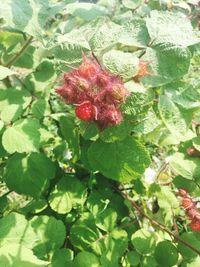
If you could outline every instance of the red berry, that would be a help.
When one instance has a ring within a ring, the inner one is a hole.
[[[192,221],[189,225],[192,230],[198,232],[200,232],[200,220],[197,220],[196,219],[192,220]]]
[[[83,62],[79,67],[77,70],[79,74],[83,77],[87,79],[87,78],[91,78],[97,74],[100,68],[96,62],[87,58],[83,53]]]
[[[186,211],[187,215],[189,218],[189,219],[193,220],[194,219],[200,220],[200,212],[197,208],[193,208],[191,209],[190,209]]]
[[[186,209],[190,209],[194,207],[195,205],[191,199],[189,198],[183,198],[182,201],[182,203],[181,203],[184,208]]]
[[[76,107],[75,112],[77,117],[82,120],[85,121],[91,121],[95,119],[96,115],[95,113],[96,111],[95,107],[90,103],[92,102],[86,101],[88,102],[84,102]]]

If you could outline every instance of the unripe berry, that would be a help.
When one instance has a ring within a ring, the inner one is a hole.
[[[144,77],[145,76],[149,76],[153,75],[149,72],[148,67],[148,65],[151,63],[148,61],[143,61],[141,60],[139,64],[139,70],[136,76],[133,77],[133,79],[135,82],[139,82],[140,78]]]
[[[193,208],[191,209],[190,209],[186,211],[188,218],[192,220],[195,219],[200,220],[200,212],[197,208]]]
[[[189,147],[187,150],[187,154],[190,156],[195,157],[200,157],[200,152],[196,149],[193,147]]]
[[[95,119],[95,117],[96,113],[95,115],[96,110],[95,107],[90,103],[92,102],[86,101],[88,102],[83,102],[83,103],[77,106],[76,107],[75,112],[77,117],[82,120],[85,121],[91,121]]]

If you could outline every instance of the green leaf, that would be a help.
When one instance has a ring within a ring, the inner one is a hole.
[[[78,129],[75,123],[74,122],[74,118],[69,116],[63,117],[63,115],[60,119],[60,126],[61,132],[64,138],[67,142],[71,151],[72,151],[73,158],[72,161],[75,162],[76,162],[79,157],[79,136]]]
[[[121,51],[115,50],[111,50],[103,55],[103,62],[106,68],[112,72],[113,73],[119,75],[125,80],[127,80],[137,74],[138,70],[139,59],[132,53],[126,53]]]
[[[43,267],[48,265],[50,263],[49,262],[41,260],[40,260],[35,256],[31,250],[21,245],[9,244],[0,248],[0,261],[2,265],[2,266],[23,267]]]
[[[79,252],[75,258],[74,262],[74,266],[79,267],[98,267],[100,266],[98,258],[95,255],[95,254],[85,251],[81,251],[83,252]]]
[[[187,73],[189,68],[191,56],[189,49],[182,47],[175,46],[167,44],[162,44],[156,46],[152,48],[147,48],[145,55],[141,59],[150,62],[149,68],[149,72],[152,74],[148,76],[144,76],[141,80],[143,84],[150,87],[154,87],[166,84],[171,82],[176,79],[180,78]]]
[[[122,0],[123,5],[127,8],[131,9],[135,9],[143,2],[141,0]]]
[[[11,104],[11,105],[4,107],[4,108],[1,113],[1,117],[2,121],[4,121],[6,123],[10,123],[12,120],[12,122],[18,119],[21,115],[23,111],[22,106],[20,105],[15,104]]]
[[[200,41],[195,34],[192,27],[191,22],[187,16],[180,12],[174,12],[160,11],[154,10],[150,12],[150,17],[146,19],[146,23],[148,30],[150,36],[152,40],[154,45],[157,44],[165,43],[172,44],[179,46],[187,47],[199,42]]]
[[[48,101],[44,99],[39,99],[34,102],[33,101],[32,107],[32,111],[35,117],[39,119],[45,116],[50,115],[50,109]]]
[[[10,69],[0,65],[0,80],[2,80],[8,76],[15,74],[15,72],[11,70]]]
[[[30,222],[38,238],[38,240],[35,245],[33,249],[34,253],[40,258],[42,258],[47,257],[49,253],[58,249],[62,246],[65,240],[66,236],[66,231],[64,223],[60,220],[55,219],[57,218],[46,216],[35,216]]]
[[[131,238],[131,241],[136,250],[141,254],[147,254],[153,251],[154,248],[155,250],[155,246],[156,240],[154,234],[150,232],[145,229],[140,229],[134,233]]]
[[[72,208],[76,208],[80,205],[83,205],[86,200],[86,198],[87,194],[86,189],[77,178],[68,176],[65,176],[58,182],[55,188],[51,193],[49,198],[49,202],[52,209],[59,213],[64,214],[70,212]]]
[[[90,50],[90,46],[88,42],[83,34],[80,30],[75,29],[70,32],[63,35],[60,35],[56,38],[54,46],[52,47],[52,51],[57,59],[61,59],[65,65],[65,62],[69,64],[76,64],[81,62],[82,58],[82,52],[84,51],[88,51]]]
[[[200,151],[200,137],[199,136],[197,137],[192,140],[193,145],[195,148],[196,149],[199,151]]]
[[[97,52],[108,49],[108,48],[112,47],[118,43],[119,38],[121,35],[123,30],[122,27],[117,24],[114,23],[106,18],[103,18],[96,20],[89,23],[81,28],[82,29],[85,36],[88,41],[92,51]]]
[[[7,88],[2,89],[1,87],[0,92],[0,111],[3,111],[4,108],[9,106],[10,105],[14,104],[22,106],[23,110],[24,109],[28,106],[31,101],[31,96],[27,89],[25,90],[17,88],[11,88],[7,89]]]
[[[106,9],[103,7],[99,5],[90,3],[74,3],[66,5],[66,9],[67,13],[80,18],[86,21],[88,21],[96,19],[97,17],[106,15],[108,13]]]
[[[132,19],[122,25],[123,27],[123,31],[121,36],[119,39],[119,43],[126,46],[139,47],[146,47],[150,41],[150,39],[145,22],[144,20],[136,18],[132,18]],[[140,0],[136,0],[137,3]]]
[[[11,154],[15,152],[23,153],[24,152],[34,152],[38,150],[40,141],[40,135],[39,131],[40,125],[38,121],[37,120],[29,119],[25,119],[16,122],[10,127],[6,129],[3,135],[2,139],[2,143],[6,151],[10,153]]]
[[[155,254],[155,258],[156,260],[161,266],[166,267],[170,267],[175,265],[176,263],[177,265],[178,257],[178,253],[176,248],[171,242],[166,240],[166,241],[159,242],[157,246],[156,245]]]
[[[94,248],[93,248],[95,252],[100,252],[101,250],[99,246],[101,245],[95,242],[102,236],[100,232],[97,227],[96,227],[94,218],[90,215],[88,214],[82,213],[82,217],[73,224],[70,230],[70,240],[72,244],[72,245],[81,250],[87,250],[94,245]]]
[[[189,233],[184,233],[180,236],[182,240],[183,240],[188,243],[195,248],[198,249],[200,245],[200,241],[199,240],[195,235],[195,234],[191,232]],[[184,245],[183,243],[179,242],[177,247],[179,252],[183,255],[184,258],[190,259],[195,258],[197,257],[197,253],[196,253],[189,248]]]
[[[54,177],[55,173],[55,166],[53,162],[42,153],[32,153],[27,156],[23,154],[16,154],[9,158],[6,165],[5,169],[4,178],[7,185],[10,189],[22,194],[31,195],[29,196],[37,197],[41,195],[47,188],[49,184],[49,180]]]
[[[194,179],[196,178],[197,180],[200,176],[200,159],[196,158],[192,158],[181,153],[178,152],[174,154],[170,162],[170,165],[176,173],[190,180]]]
[[[140,262],[140,254],[135,251],[129,251],[127,254],[127,259],[129,264],[133,266],[138,266]]]
[[[109,232],[111,232],[114,228],[116,224],[117,217],[117,213],[113,210],[109,208],[106,209],[97,215],[96,221],[96,225],[101,229],[104,231]]]
[[[12,0],[10,1],[4,1],[1,5],[0,14],[0,18],[3,18],[6,24],[4,25],[11,27],[20,31],[25,32],[33,36],[41,39],[41,35],[45,34],[46,25],[50,17],[53,16],[63,8],[63,5],[59,4],[55,5],[49,3],[49,0],[32,0],[27,2],[26,0]]]
[[[27,221],[23,215],[16,213],[11,213],[0,219],[0,229],[1,227],[0,236],[0,248],[2,248],[6,245],[10,245],[11,244],[15,245],[20,244],[18,245],[24,246],[28,248],[32,248],[37,240],[37,237],[34,232],[29,222],[30,221]]]
[[[69,265],[69,261],[70,263],[73,259],[73,254],[74,254],[72,250],[65,248],[61,248],[63,249],[56,250],[52,257],[51,267],[65,267]]]
[[[184,114],[182,114],[178,107],[173,103],[169,97],[162,95],[159,98],[159,100],[158,107],[161,118],[167,128],[177,139],[181,141],[184,135],[186,134],[187,130],[187,125],[185,119]]]
[[[150,159],[148,153],[145,149],[142,144],[137,141],[132,137],[128,137],[121,141],[116,142],[112,143],[105,143],[99,140],[91,145],[88,151],[88,157],[90,164],[94,170],[98,170],[105,176],[110,178],[124,183],[141,176],[146,168],[150,163]]]

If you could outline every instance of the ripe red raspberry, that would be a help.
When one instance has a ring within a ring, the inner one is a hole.
[[[178,188],[178,192],[179,196],[184,197],[185,197],[189,196],[188,192],[184,189],[180,188],[179,190]]]
[[[189,198],[183,198],[182,201],[182,203],[181,203],[184,208],[186,209],[190,209],[194,207],[195,205],[191,199]]]
[[[189,225],[192,230],[198,232],[200,232],[200,220],[195,220],[197,219],[193,220],[192,221]]]
[[[75,112],[77,117],[82,120],[85,121],[91,121],[95,119],[96,115],[96,111],[95,106],[92,105],[91,102],[87,101],[88,102],[84,102],[76,107]]]

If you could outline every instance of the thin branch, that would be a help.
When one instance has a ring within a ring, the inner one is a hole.
[[[143,211],[136,203],[127,193],[121,192],[121,193],[132,205],[137,211],[153,225],[159,227],[159,228],[167,233],[175,239],[183,244],[199,255],[200,255],[200,250],[197,249],[190,244],[186,242],[186,241],[182,239],[178,236],[170,231],[166,226],[156,221],[143,212]]]
[[[33,39],[32,35],[31,38],[30,36],[21,48],[16,54],[17,55],[12,56],[14,57],[12,58],[3,66],[8,67],[9,67],[19,58],[29,45],[32,41]]]

